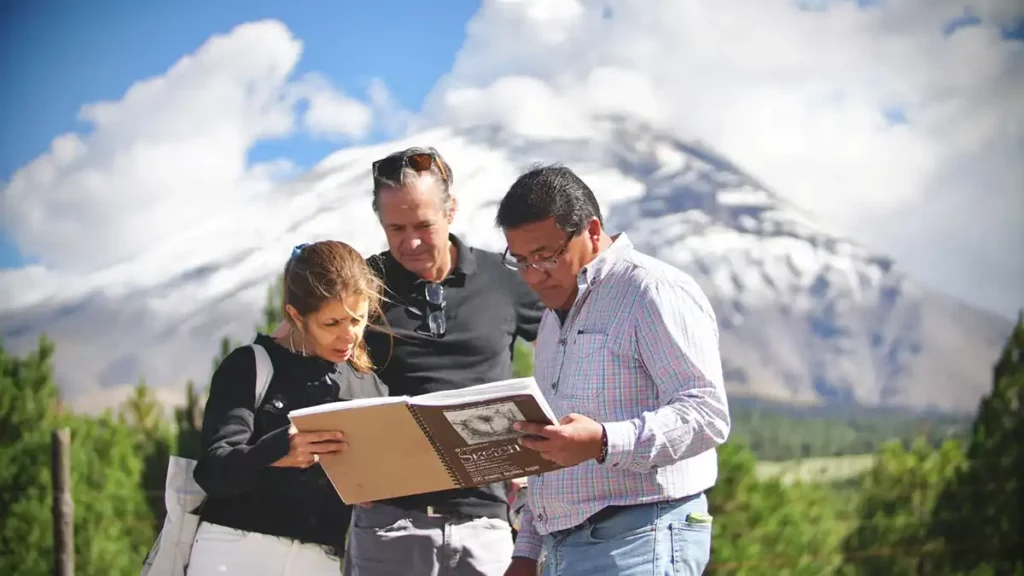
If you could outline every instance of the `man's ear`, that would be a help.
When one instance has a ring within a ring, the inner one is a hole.
[[[591,244],[592,248],[595,252],[599,251],[602,232],[602,227],[600,222],[597,217],[592,217],[587,226],[587,234],[588,240]]]
[[[454,196],[450,196],[448,203],[448,208],[446,212],[446,218],[449,225],[453,223],[454,217],[457,210],[457,198]]]

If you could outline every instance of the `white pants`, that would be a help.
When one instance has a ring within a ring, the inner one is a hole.
[[[509,566],[514,546],[511,529],[507,521],[492,518],[458,519],[425,515],[421,512],[404,510],[381,503],[376,503],[369,507],[354,508],[345,561],[345,576],[502,576]]]
[[[187,570],[187,576],[205,576],[209,575],[228,576],[234,575],[257,576],[339,576],[341,572],[341,563],[338,557],[328,554],[322,546],[315,544],[305,544],[274,536],[240,530],[202,521],[198,527]]]

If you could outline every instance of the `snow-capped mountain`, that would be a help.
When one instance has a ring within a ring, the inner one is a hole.
[[[257,198],[247,212],[198,229],[183,223],[180,239],[83,278],[53,280],[55,287],[23,292],[0,307],[0,324],[6,348],[20,352],[33,346],[41,331],[57,342],[57,379],[72,403],[87,410],[117,402],[140,377],[161,388],[166,399],[177,403],[185,379],[206,383],[221,336],[249,340],[270,282],[281,270],[294,244],[324,238],[346,240],[366,255],[386,247],[370,205],[370,162],[390,151],[415,144],[436,146],[453,166],[459,208],[453,230],[471,243],[500,252],[505,242],[492,222],[497,202],[519,172],[534,162],[560,162],[576,170],[598,194],[610,233],[625,231],[642,251],[674,263],[695,276],[711,298],[719,318],[723,362],[732,396],[759,396],[794,403],[827,401],[870,405],[971,409],[989,386],[990,369],[1011,323],[919,286],[886,257],[870,253],[855,242],[827,232],[708,146],[675,139],[622,117],[596,121],[591,138],[560,140],[529,138],[488,126],[467,130],[435,129],[403,140],[335,152],[306,173]]]

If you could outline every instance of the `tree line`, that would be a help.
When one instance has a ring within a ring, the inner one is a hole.
[[[1024,574],[1019,547],[1021,503],[1022,391],[1024,387],[1024,317],[1023,313],[993,369],[993,384],[970,424],[940,419],[940,425],[924,427],[921,419],[893,423],[887,420],[802,418],[752,407],[735,410],[735,433],[719,451],[719,482],[708,494],[714,521],[714,544],[709,574],[849,575]],[[76,573],[83,575],[137,574],[163,520],[163,483],[169,454],[195,457],[200,447],[203,400],[202,389],[189,381],[183,404],[167,416],[144,380],[123,405],[98,416],[76,414],[63,405],[53,378],[54,344],[43,335],[34,351],[19,357],[0,347],[0,531],[0,573],[13,576],[39,576],[52,572],[51,480],[49,475],[50,431],[63,425],[71,428]],[[858,453],[875,453],[873,466],[855,481],[835,484],[764,478],[755,473],[758,460]],[[268,332],[280,321],[280,284],[271,285],[257,330]],[[532,348],[519,343],[514,362],[516,375],[532,374]],[[212,362],[215,366],[237,343],[224,339]]]

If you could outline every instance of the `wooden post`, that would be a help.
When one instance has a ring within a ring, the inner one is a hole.
[[[52,506],[54,549],[54,576],[74,576],[73,522],[73,502],[71,493],[70,442],[70,429],[65,427],[52,432],[51,472],[53,492]]]

